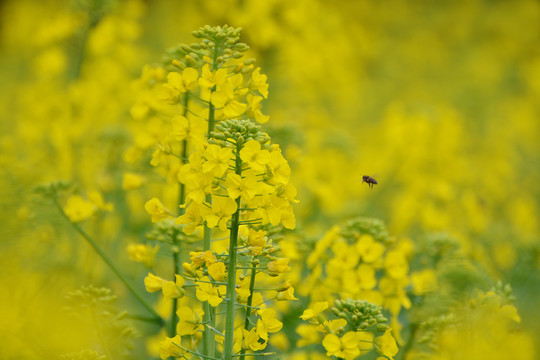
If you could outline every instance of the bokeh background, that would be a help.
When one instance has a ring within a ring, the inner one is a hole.
[[[118,296],[118,309],[135,309],[124,289],[50,204],[33,194],[32,186],[55,180],[70,180],[84,193],[98,190],[115,209],[85,224],[87,231],[97,235],[101,244],[131,276],[141,291],[144,271],[129,260],[125,248],[129,242],[139,242],[151,225],[142,205],[159,191],[166,201],[168,192],[157,175],[148,175],[145,187],[132,192],[121,188],[124,171],[150,172],[148,162],[128,163],[125,153],[134,143],[147,148],[153,147],[152,124],[142,127],[135,104],[142,95],[137,81],[145,64],[158,63],[167,47],[192,42],[191,31],[206,24],[243,27],[243,40],[269,80],[270,94],[263,111],[271,117],[264,128],[281,147],[290,163],[300,202],[295,208],[298,227],[303,236],[316,238],[335,224],[356,215],[382,218],[393,235],[414,240],[433,233],[445,233],[458,240],[468,256],[481,265],[487,276],[512,284],[523,330],[540,339],[540,318],[536,309],[540,295],[540,2],[531,0],[386,1],[258,0],[147,1],[64,0],[56,1],[5,0],[0,3],[0,265],[0,359],[52,358],[85,348],[92,329],[78,310],[66,302],[66,294],[82,285],[109,286]],[[139,327],[135,348],[144,349],[144,336],[156,331],[150,324]],[[362,175],[374,176],[379,183],[372,189],[362,182]]]

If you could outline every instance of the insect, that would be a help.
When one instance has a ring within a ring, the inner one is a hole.
[[[378,183],[373,177],[366,175],[365,174],[362,178],[362,183],[366,182],[370,188],[373,188],[373,185],[378,184]]]

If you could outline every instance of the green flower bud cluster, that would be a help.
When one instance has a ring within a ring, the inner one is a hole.
[[[52,182],[36,186],[33,189],[34,192],[48,198],[58,198],[61,192],[65,191],[71,188],[74,185],[68,181],[54,181]]]
[[[119,345],[116,351],[122,352],[132,347],[130,340],[136,336],[136,333],[126,320],[128,315],[127,311],[119,312],[114,311],[112,304],[118,299],[109,288],[99,288],[89,285],[69,293],[66,297],[71,305],[71,311],[79,318],[84,319],[85,312],[92,320],[102,324],[103,337],[107,339],[114,339],[114,344]]]
[[[452,257],[453,258],[459,255],[460,243],[455,239],[446,234],[433,234],[421,240],[419,252],[429,257],[433,260],[434,266],[441,260],[447,260]]]
[[[431,317],[424,321],[419,325],[418,335],[417,340],[419,344],[431,344],[436,338],[442,329],[450,324],[454,324],[456,321],[456,317],[454,313],[444,314],[445,315]]]
[[[269,136],[261,130],[260,126],[249,120],[230,119],[221,122],[215,127],[220,132],[211,132],[212,139],[209,139],[209,143],[217,144],[223,147],[228,147],[227,143],[231,143],[240,146],[244,143],[250,140],[254,140],[263,145],[269,142],[270,140]]]
[[[91,285],[88,286],[84,286],[79,289],[69,293],[66,297],[68,301],[77,304],[83,304],[83,306],[94,306],[98,304],[108,304],[113,303],[116,299],[116,297],[109,288],[97,288]]]
[[[388,324],[388,319],[382,314],[381,307],[364,300],[357,300],[347,299],[345,300],[335,300],[335,306],[330,309],[336,316],[347,320],[349,326],[356,331],[361,330],[366,330],[369,328],[376,330],[378,332],[384,332],[389,328]]]
[[[505,304],[513,303],[515,301],[515,297],[512,292],[512,288],[510,284],[506,284],[500,281],[499,281],[489,290],[495,292],[496,294],[500,296],[503,301],[504,305]]]
[[[184,234],[179,227],[174,221],[173,219],[166,219],[159,222],[154,223],[151,231],[145,235],[147,239],[164,243],[176,244],[177,243],[194,243],[200,241],[195,237]]]
[[[384,244],[389,244],[392,240],[389,234],[383,221],[379,219],[371,218],[367,218],[360,217],[351,220],[345,223],[341,230],[340,235],[349,241],[349,243],[354,243],[360,235],[371,235],[375,240]]]
[[[65,354],[60,356],[60,360],[105,360],[108,358],[104,355],[102,355],[97,352],[93,350],[87,349],[78,352]]]
[[[168,65],[172,64],[178,68],[182,69],[188,66],[195,67],[203,64],[205,56],[211,58],[219,64],[222,64],[230,59],[241,59],[250,47],[244,43],[238,42],[242,28],[236,28],[226,25],[213,27],[206,25],[198,30],[192,32],[193,36],[202,40],[198,43],[186,44],[182,44],[168,50],[163,60],[164,64]],[[249,65],[252,59],[247,59],[243,62],[245,66]]]

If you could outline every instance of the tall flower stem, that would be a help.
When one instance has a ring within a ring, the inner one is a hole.
[[[127,279],[107,255],[91,237],[77,224],[72,222],[66,214],[57,199],[55,197],[54,202],[55,204],[61,214],[74,228],[90,245],[94,250],[102,259],[135,297],[143,306],[153,317],[153,321],[160,324],[164,325],[164,320],[157,313],[142,297],[128,281]]]
[[[212,315],[213,309],[208,302],[203,302],[203,323],[210,325],[204,327],[203,336],[203,353],[208,356],[213,357],[215,354],[215,335],[211,329],[215,324],[214,318]],[[210,138],[215,126],[215,108],[210,99],[209,98],[208,127],[207,137]],[[204,225],[203,242],[203,251],[207,251],[210,250],[211,236],[211,229]],[[218,44],[216,41],[214,48],[213,71],[216,71],[218,67],[217,58],[218,48]],[[211,195],[206,195],[206,202],[210,204],[212,203]],[[215,91],[215,86],[211,91],[211,92]]]
[[[256,266],[255,262],[252,262],[251,267],[251,274],[249,290],[250,290],[250,294],[247,300],[247,304],[245,317],[244,328],[246,330],[250,330],[250,320],[252,308],[253,297],[253,293],[255,289],[255,286]],[[244,360],[245,358],[245,349],[242,349],[241,353],[240,360]]]
[[[176,239],[176,233],[174,233],[172,239],[173,272],[173,280],[176,274],[180,274],[181,269],[180,248],[181,244]],[[176,325],[178,321],[177,311],[178,305],[178,299],[172,299],[171,317],[169,327],[169,337],[173,338],[176,334]],[[185,138],[181,144],[181,152],[180,156],[182,164],[186,164],[188,145],[187,141]],[[178,192],[178,204],[181,205],[185,203],[185,185],[180,182]],[[189,97],[190,93],[186,92],[182,100],[183,110],[183,116],[186,117],[188,112]],[[184,210],[181,206],[179,209],[179,215],[183,215]]]
[[[233,213],[230,231],[229,257],[226,299],[226,314],[225,331],[224,354],[224,360],[232,360],[233,356],[234,334],[235,303],[236,297],[236,277],[237,247],[241,206],[241,200],[240,196],[236,199],[237,209],[234,215]],[[235,155],[235,173],[241,176],[242,172],[242,162],[240,156],[240,152],[241,146],[237,144]]]

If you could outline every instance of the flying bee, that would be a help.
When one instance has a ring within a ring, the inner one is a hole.
[[[373,188],[373,185],[378,184],[378,183],[373,177],[366,175],[365,174],[362,178],[362,183],[366,182],[370,188]]]

